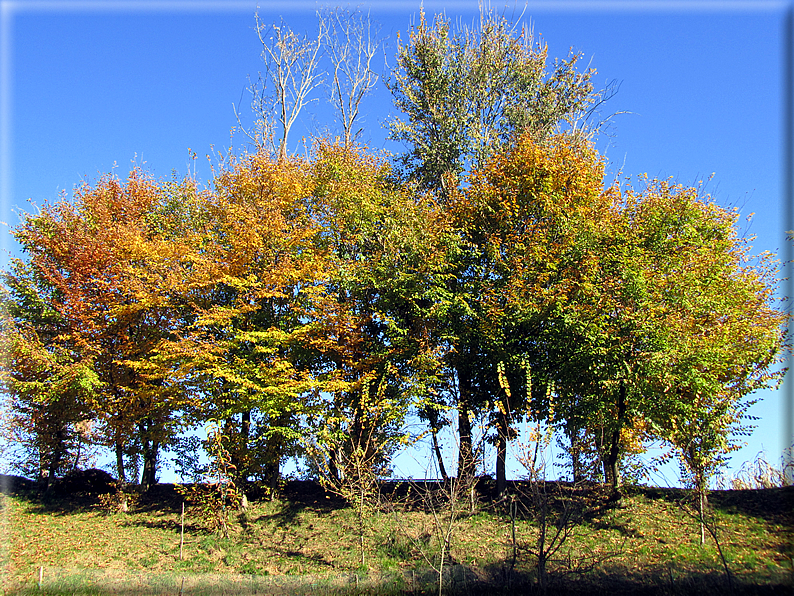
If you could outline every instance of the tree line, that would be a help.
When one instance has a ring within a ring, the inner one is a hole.
[[[380,155],[355,142],[360,103],[377,80],[372,23],[360,13],[338,10],[322,14],[317,38],[300,37],[284,25],[258,29],[268,70],[251,90],[258,121],[246,132],[253,148],[218,164],[207,189],[189,177],[158,181],[136,168],[124,181],[109,175],[25,216],[13,231],[22,253],[2,275],[2,384],[9,398],[4,434],[17,446],[17,468],[46,482],[78,465],[90,444],[113,452],[118,479],[154,485],[163,451],[176,452],[183,463],[195,458],[199,445],[184,433],[214,423],[237,481],[258,480],[275,488],[285,458],[304,457],[309,468],[331,483],[384,475],[398,449],[427,437],[442,477],[473,478],[478,471],[473,421],[481,420],[496,451],[497,489],[505,490],[507,453],[521,420],[544,426],[558,436],[574,479],[602,479],[618,487],[622,462],[654,441],[663,442],[701,490],[735,446],[735,436],[748,432],[746,412],[755,391],[780,382],[787,316],[775,298],[777,265],[772,254],[755,255],[738,229],[738,211],[722,209],[699,189],[667,180],[609,181],[587,117],[611,92],[593,87],[593,71],[579,71],[577,54],[548,66],[546,47],[500,15],[484,10],[476,27],[455,27],[443,16],[421,17],[399,49],[387,83],[399,114],[389,132],[407,148],[401,156]],[[325,59],[342,132],[338,139],[317,139],[308,156],[289,155],[288,133],[319,81]],[[449,424],[457,436],[457,470],[446,470],[437,435]],[[409,432],[408,417],[421,418],[425,432]]]

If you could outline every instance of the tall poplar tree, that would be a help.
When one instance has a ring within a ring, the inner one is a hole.
[[[492,10],[481,9],[479,26],[454,28],[446,17],[437,14],[431,23],[422,9],[417,26],[411,28],[407,42],[398,47],[397,64],[388,83],[394,97],[395,106],[405,115],[390,122],[391,138],[404,142],[408,149],[400,159],[404,176],[418,182],[421,188],[439,190],[445,197],[462,183],[464,174],[484,165],[492,155],[510,144],[517,135],[529,131],[537,141],[556,130],[560,122],[576,122],[598,98],[591,81],[594,71],[577,72],[576,66],[581,58],[581,54],[571,54],[566,60],[556,61],[550,73],[547,67],[547,47],[536,40],[527,28],[510,22]]]

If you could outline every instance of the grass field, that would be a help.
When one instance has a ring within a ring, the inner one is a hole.
[[[161,485],[142,495],[128,513],[108,511],[93,494],[45,495],[31,490],[2,495],[4,543],[2,553],[4,594],[137,594],[438,593],[438,570],[442,546],[449,549],[444,562],[442,589],[444,593],[527,593],[538,590],[538,534],[545,527],[547,540],[561,527],[567,538],[547,558],[545,584],[548,593],[657,594],[707,593],[790,594],[794,585],[792,530],[794,526],[794,487],[739,491],[713,491],[709,496],[722,558],[709,532],[702,546],[700,524],[683,489],[627,487],[620,502],[611,501],[605,488],[594,486],[575,495],[556,483],[544,486],[545,526],[532,491],[518,483],[510,488],[518,498],[492,502],[486,489],[479,492],[473,511],[469,499],[459,504],[452,517],[442,487],[384,485],[382,498],[364,511],[363,527],[356,511],[311,482],[288,482],[276,500],[252,500],[246,510],[231,512],[231,532],[226,539],[213,531],[189,507],[186,513],[181,559],[181,498],[170,485]]]

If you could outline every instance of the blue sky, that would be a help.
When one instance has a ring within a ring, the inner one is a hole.
[[[188,173],[190,149],[198,154],[198,176],[207,182],[210,172],[203,155],[228,147],[235,120],[232,105],[247,106],[245,88],[263,67],[253,21],[257,2],[2,0],[0,4],[0,220],[13,226],[17,212],[70,192],[76,184],[112,170],[123,178],[135,162],[159,177]],[[785,251],[784,231],[794,226],[784,220],[784,88],[792,73],[784,73],[784,21],[790,2],[626,2],[538,2],[507,4],[506,15],[522,15],[549,46],[549,57],[565,57],[571,47],[584,53],[584,62],[597,69],[596,84],[618,81],[619,93],[603,107],[603,117],[619,112],[598,144],[609,160],[611,173],[668,177],[690,184],[715,175],[707,187],[719,204],[755,214],[748,232],[756,235],[755,250]],[[751,413],[759,417],[757,430],[733,461],[741,464],[763,448],[776,459],[784,446],[784,399],[791,391],[766,392]],[[392,65],[398,32],[405,38],[410,24],[418,19],[419,1],[363,2],[389,39],[385,57]],[[386,140],[385,123],[393,112],[389,92],[381,83],[363,105],[364,140],[373,148],[399,152],[401,147]],[[283,18],[297,31],[314,31],[316,2],[260,2],[259,14],[265,23]],[[321,90],[291,137],[292,151],[329,119],[325,92]],[[475,1],[423,2],[428,14],[444,10],[448,16],[470,24],[478,12]],[[1,266],[14,249],[5,226],[0,226]]]

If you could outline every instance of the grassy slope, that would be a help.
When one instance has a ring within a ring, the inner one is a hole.
[[[92,496],[46,499],[33,492],[4,496],[3,589],[7,594],[36,588],[39,567],[45,567],[45,591],[71,593],[81,586],[96,585],[95,592],[201,593],[198,586],[212,584],[244,573],[239,585],[219,592],[274,591],[274,577],[301,575],[317,579],[356,573],[356,583],[322,584],[332,593],[332,585],[349,585],[352,590],[367,572],[361,565],[355,512],[314,485],[290,482],[277,501],[253,501],[245,514],[235,515],[232,535],[225,540],[211,533],[188,510],[185,533],[184,561],[179,559],[181,498],[167,485],[143,496],[132,513],[107,513]],[[552,593],[569,590],[637,593],[640,588],[649,593],[725,592],[727,581],[712,539],[701,547],[699,525],[678,503],[687,495],[679,489],[632,488],[619,507],[613,507],[597,489],[589,497],[590,512],[578,525],[549,565]],[[790,593],[792,582],[792,530],[794,519],[794,487],[756,491],[715,491],[710,497],[717,518],[720,541],[735,583],[745,593]],[[492,506],[484,495],[475,514],[466,513],[457,521],[450,543],[456,577],[448,585],[472,593],[477,582],[490,582],[488,591],[506,583],[534,582],[536,559],[529,552],[536,542],[537,526],[519,516],[515,527],[518,550],[514,572],[508,573],[512,560],[511,521],[506,504]],[[438,546],[432,510],[396,497],[368,514],[366,536],[366,566],[371,581],[398,589],[414,590],[415,570],[426,569]],[[317,583],[306,586],[300,582],[282,590],[317,592]],[[145,584],[152,577],[159,577],[162,584]],[[253,581],[267,575],[271,584]]]

